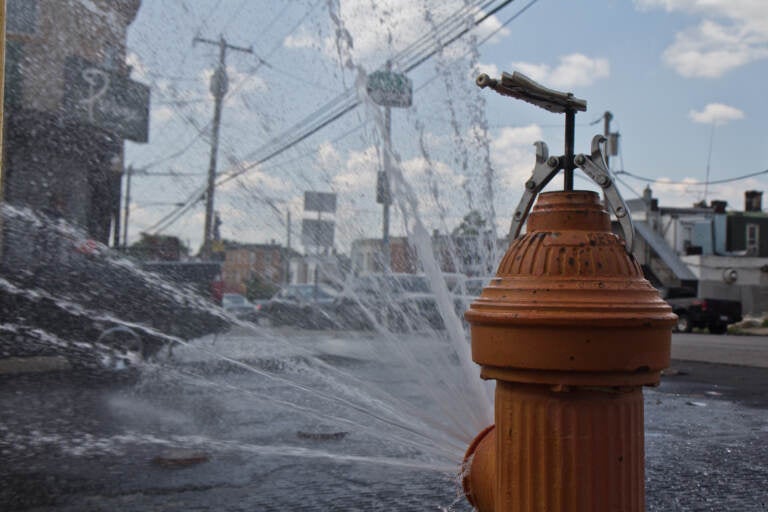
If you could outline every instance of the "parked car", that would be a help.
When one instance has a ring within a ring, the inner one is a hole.
[[[304,328],[318,329],[333,328],[339,326],[334,316],[336,293],[333,289],[323,284],[295,284],[284,287],[271,299],[265,302],[256,308],[256,320],[259,325],[266,326],[293,325]]]
[[[148,272],[124,256],[90,239],[78,228],[59,218],[52,218],[38,212],[3,204],[0,208],[0,219],[3,229],[3,247],[0,270],[0,358],[53,357],[64,361],[84,375],[117,377],[131,372],[126,369],[140,366],[142,360],[149,359],[179,340],[188,340],[226,329],[229,324],[225,315],[211,307],[210,300],[195,289],[153,272]]]
[[[225,311],[239,319],[248,320],[253,320],[256,316],[257,310],[257,306],[250,302],[243,295],[235,293],[224,293],[222,296],[222,306]]]
[[[394,274],[367,274],[356,277],[337,301],[338,305],[336,314],[341,324],[346,327],[359,329],[372,328],[377,323],[390,331],[417,331],[425,328],[444,329],[444,322],[438,306],[437,299],[427,276],[423,274],[392,273]],[[464,313],[462,295],[465,289],[466,276],[459,274],[443,274],[449,292],[456,312],[460,316]]]
[[[679,318],[674,328],[674,332],[690,332],[694,328],[707,328],[713,334],[723,334],[727,332],[728,325],[742,320],[742,302],[730,300],[707,298],[677,298],[667,300],[674,312]]]

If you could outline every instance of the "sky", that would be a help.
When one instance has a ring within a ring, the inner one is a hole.
[[[130,240],[153,228],[191,198],[199,198],[208,170],[213,99],[208,85],[218,58],[217,46],[191,43],[194,37],[219,38],[254,52],[227,52],[229,91],[224,101],[217,171],[222,178],[240,170],[240,175],[217,188],[215,198],[223,237],[246,242],[286,242],[289,212],[293,247],[300,241],[300,219],[317,215],[301,211],[304,190],[337,193],[338,212],[324,217],[336,221],[336,249],[347,252],[352,239],[381,237],[382,207],[375,202],[376,173],[382,167],[382,112],[364,96],[364,77],[391,60],[398,73],[434,49],[443,49],[408,73],[414,87],[412,108],[392,108],[393,185],[395,194],[391,232],[395,237],[412,231],[417,223],[429,231],[451,232],[471,209],[480,210],[502,236],[507,232],[512,212],[534,164],[534,141],[545,140],[552,154],[562,154],[564,117],[474,86],[477,73],[521,72],[551,88],[572,92],[589,103],[587,112],[576,115],[576,152],[587,152],[592,136],[603,131],[602,114],[613,113],[612,130],[620,133],[620,154],[610,160],[625,200],[638,196],[648,184],[664,206],[688,206],[705,198],[727,200],[730,210],[743,210],[743,191],[767,189],[768,175],[705,187],[702,182],[734,178],[768,170],[768,132],[761,121],[768,118],[768,103],[764,99],[768,53],[768,3],[761,0],[591,0],[579,2],[561,0],[513,1],[453,43],[443,46],[450,37],[483,15],[483,9],[469,9],[462,0],[293,0],[145,0],[129,31],[127,54],[133,78],[152,87],[150,139],[147,144],[126,143],[126,164],[137,170],[132,178]],[[203,234],[203,201],[191,201],[190,209],[162,231],[198,247]],[[343,106],[360,100],[360,105],[267,162],[258,162]],[[466,2],[490,10],[503,1]],[[595,189],[586,178],[578,177],[576,187]]]

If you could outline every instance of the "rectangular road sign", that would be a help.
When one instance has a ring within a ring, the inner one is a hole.
[[[304,211],[309,211],[325,213],[335,213],[336,209],[336,194],[334,193],[317,192],[311,191],[305,191],[304,196]]]
[[[335,226],[333,221],[328,220],[302,219],[302,244],[306,247],[333,247],[334,243],[334,230]]]

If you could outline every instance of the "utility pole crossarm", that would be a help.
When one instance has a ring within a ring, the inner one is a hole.
[[[253,54],[253,46],[245,47],[228,44],[223,37],[219,40],[214,40],[206,38],[196,36],[193,40],[193,44],[199,43],[203,43],[218,46],[222,45],[228,49],[242,52],[247,53]]]

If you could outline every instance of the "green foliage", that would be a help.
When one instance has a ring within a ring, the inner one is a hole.
[[[472,236],[476,236],[485,231],[487,222],[477,210],[472,210],[465,216],[459,226],[453,230],[452,235],[455,237]]]
[[[162,235],[152,235],[145,233],[141,233],[141,239],[132,244],[129,248],[129,253],[141,259],[150,260],[178,261],[181,257],[189,255],[189,249],[178,237]]]
[[[257,275],[253,275],[250,280],[246,282],[246,296],[248,300],[262,300],[271,298],[279,289],[279,287],[272,283],[264,280]]]

